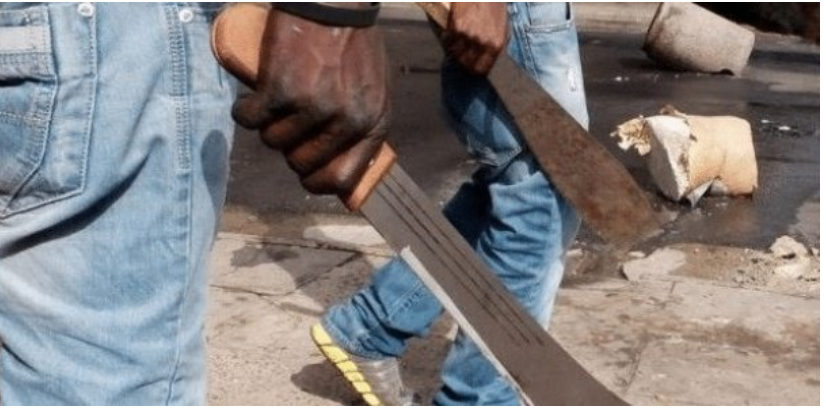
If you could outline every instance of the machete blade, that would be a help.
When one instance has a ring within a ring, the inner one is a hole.
[[[487,77],[522,134],[531,152],[539,163],[545,175],[581,215],[585,223],[604,239],[620,245],[626,245],[640,240],[655,233],[659,225],[658,219],[644,193],[625,167],[596,139],[577,122],[531,77],[504,52],[497,60]],[[449,12],[444,3],[423,2],[417,3],[440,28],[446,27]]]

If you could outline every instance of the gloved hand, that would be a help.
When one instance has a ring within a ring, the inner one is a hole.
[[[509,36],[508,16],[505,3],[473,2],[451,2],[447,26],[441,35],[441,40],[446,52],[472,73],[479,75],[485,75],[489,72],[499,55],[507,44]]]
[[[267,145],[284,153],[289,166],[300,176],[302,185],[312,193],[346,196],[357,183],[387,135],[390,115],[390,104],[386,58],[378,27],[356,28],[326,26],[274,9],[269,12],[267,27],[263,38],[257,82],[254,93],[237,99],[233,108],[233,118],[242,126],[260,131],[261,138]]]

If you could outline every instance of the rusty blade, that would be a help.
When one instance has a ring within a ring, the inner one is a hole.
[[[534,405],[627,405],[623,400],[607,388],[585,369],[543,328],[532,318],[476,254],[440,211],[398,165],[394,165],[379,183],[362,206],[361,212],[432,292],[503,377],[509,380],[527,403]]]
[[[526,142],[548,178],[577,209],[587,225],[605,239],[617,243],[627,243],[635,241],[655,231],[658,225],[656,216],[644,193],[625,167],[576,121],[548,94],[510,58],[500,58],[489,74],[489,79],[523,135]]]
[[[519,129],[532,153],[538,161],[546,176],[563,195],[581,214],[585,223],[604,239],[619,244],[633,243],[653,233],[658,228],[658,220],[644,193],[625,167],[595,138],[578,123],[531,77],[507,55],[502,54],[487,77]],[[446,24],[448,11],[442,3],[416,3],[443,29]]]

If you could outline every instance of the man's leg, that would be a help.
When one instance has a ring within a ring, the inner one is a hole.
[[[368,404],[402,405],[412,402],[412,396],[402,383],[396,359],[404,353],[409,337],[426,335],[442,311],[441,305],[403,260],[395,258],[375,273],[370,284],[342,303],[334,306],[324,315],[321,326],[315,326],[312,332],[313,338],[327,358],[341,371]],[[473,242],[487,217],[487,212],[481,207],[488,202],[477,197],[487,195],[478,185],[469,183],[462,186],[445,209],[448,218],[465,238]]]
[[[205,379],[203,326],[206,294],[206,260],[224,197],[232,126],[229,111],[236,87],[210,56],[208,32],[213,11],[170,4],[61,3],[0,12],[0,37],[7,27],[22,27],[39,41],[33,54],[0,53],[0,79],[12,81],[10,87],[0,87],[0,168],[12,165],[13,171],[0,174],[0,331],[3,343],[0,359],[0,391],[5,404],[199,404],[205,400]]]
[[[524,149],[524,145],[497,98],[485,81],[468,78],[456,65],[448,64],[443,73],[446,106],[468,147],[484,165],[479,173],[489,193],[489,221],[480,234],[475,247],[480,255],[527,310],[543,325],[549,325],[553,302],[563,275],[565,252],[578,230],[579,216],[546,179],[531,154]],[[511,3],[508,7],[513,35],[507,52],[550,93],[570,113],[587,128],[587,118],[577,40],[569,5],[564,3]],[[518,396],[466,336],[460,334],[450,352],[442,370],[444,386],[434,401],[439,404],[515,404],[519,402]]]
[[[493,91],[484,79],[470,78],[454,64],[448,64],[443,74],[446,105],[460,135],[471,154],[482,166],[471,183],[464,186],[445,209],[445,214],[505,284],[538,320],[547,325],[553,300],[561,278],[564,250],[575,235],[580,218],[548,183],[528,154]],[[378,271],[369,285],[343,304],[333,307],[324,317],[323,324],[335,341],[350,353],[373,359],[401,356],[409,337],[425,335],[441,311],[441,306],[402,261],[396,259]],[[575,32],[567,4],[529,5],[523,4],[509,5],[514,32],[508,52],[519,62],[581,122],[587,125],[587,119]],[[483,404],[511,404],[519,402],[517,396],[479,353],[475,346],[460,335],[443,369],[444,388],[436,397],[436,403]]]

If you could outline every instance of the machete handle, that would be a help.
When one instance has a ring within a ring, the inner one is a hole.
[[[449,3],[437,2],[416,2],[415,4],[423,10],[431,20],[437,24],[442,31],[447,28],[449,13]]]
[[[260,46],[266,27],[268,14],[270,9],[258,4],[250,3],[239,3],[226,8],[214,20],[211,36],[211,44],[213,53],[221,66],[249,87],[255,87],[260,56]],[[384,143],[373,159],[359,182],[350,194],[339,197],[349,210],[358,211],[371,192],[395,162],[396,154],[388,144]]]

